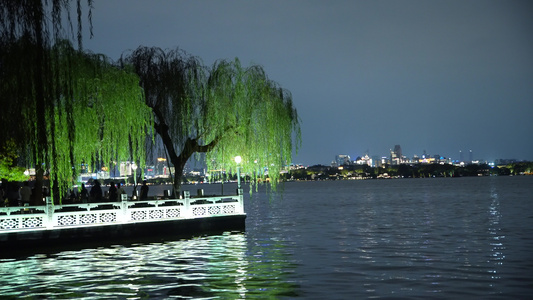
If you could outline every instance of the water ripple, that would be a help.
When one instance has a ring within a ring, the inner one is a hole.
[[[510,177],[506,178],[464,178],[291,183],[286,185],[284,197],[268,196],[261,191],[245,201],[247,214],[246,233],[233,233],[160,243],[119,245],[33,256],[29,258],[0,260],[0,296],[4,298],[55,299],[68,298],[91,299],[237,299],[252,298],[359,299],[363,298],[410,299],[447,299],[454,298],[501,299],[527,299],[533,292],[533,237],[531,233],[533,229],[533,177]]]

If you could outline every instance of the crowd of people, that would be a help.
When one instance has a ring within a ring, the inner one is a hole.
[[[0,205],[5,206],[26,206],[43,205],[44,203],[42,200],[36,199],[36,194],[34,188],[30,187],[29,182],[25,181],[20,187],[18,183],[11,182],[3,183],[0,187]],[[43,197],[49,197],[49,192],[47,188],[43,187],[42,193]]]
[[[102,186],[99,180],[94,180],[91,188],[88,190],[83,182],[81,188],[77,191],[71,188],[69,196],[63,197],[63,203],[87,203],[110,202],[122,201],[122,195],[127,195],[125,190],[123,184],[119,182],[115,184],[113,181],[109,183],[109,188],[106,194],[103,191]],[[30,206],[43,205],[44,201],[36,198],[34,190],[35,187],[31,188],[27,180],[21,185],[13,182],[0,186],[0,205],[5,206]],[[136,200],[147,200],[148,196],[149,188],[145,180],[140,189],[140,193],[138,198],[135,186],[132,194],[131,199]],[[42,198],[50,196],[48,189],[43,187]]]

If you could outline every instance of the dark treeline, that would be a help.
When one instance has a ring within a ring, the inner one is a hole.
[[[411,178],[440,177],[486,176],[492,176],[496,175],[500,176],[517,175],[533,175],[533,162],[520,162],[506,165],[492,166],[485,164],[470,164],[463,166],[458,166],[447,164],[418,164],[410,165],[406,164],[396,165],[387,165],[379,167],[372,167],[365,165],[346,165],[341,168],[318,165],[302,169],[293,170],[287,174],[286,179],[301,180],[331,180],[342,179],[365,178],[386,178],[390,177]]]
[[[281,174],[280,180],[284,181],[297,180],[332,180],[355,179],[398,178],[418,178],[441,177],[493,176],[528,175],[533,175],[533,162],[517,162],[517,163],[495,166],[491,166],[487,164],[470,164],[463,166],[458,166],[447,164],[418,164],[410,165],[406,164],[396,165],[388,165],[377,167],[371,167],[367,165],[346,165],[341,168],[321,165],[316,165],[305,168],[295,169],[285,173]],[[192,175],[188,174],[183,176],[183,183],[188,183],[207,182],[208,180],[202,175]],[[217,180],[229,181],[233,181],[237,180],[235,174],[226,174]],[[161,184],[165,183],[165,178],[149,179],[150,184]],[[249,182],[254,179],[247,174],[241,174],[243,182]]]

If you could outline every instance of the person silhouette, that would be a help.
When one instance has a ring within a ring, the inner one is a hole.
[[[140,200],[147,200],[148,196],[149,186],[148,188],[147,182],[148,181],[144,180],[140,190]]]
[[[117,184],[117,191],[118,201],[121,201],[122,199],[122,195],[126,193],[121,183],[119,181]]]
[[[89,192],[88,191],[86,188],[84,183],[82,183],[81,188],[80,195],[80,199],[82,203],[87,203],[88,201]]]
[[[32,191],[29,185],[28,181],[25,181],[23,185],[20,189],[20,195],[21,203],[24,207],[24,205],[28,205],[30,204],[30,200],[32,193]]]
[[[112,202],[116,202],[118,197],[117,193],[117,189],[114,182],[110,182],[109,193],[109,201]]]
[[[98,180],[94,180],[93,186],[91,187],[90,194],[91,202],[102,202],[102,190],[100,182]]]

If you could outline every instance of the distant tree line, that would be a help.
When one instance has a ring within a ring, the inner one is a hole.
[[[292,170],[281,174],[279,180],[283,181],[298,180],[335,180],[393,178],[421,178],[444,177],[496,176],[527,175],[533,175],[533,162],[518,162],[504,165],[495,166],[491,166],[487,164],[470,164],[463,166],[456,166],[448,164],[420,164],[410,165],[406,164],[396,165],[387,165],[379,167],[371,167],[367,165],[356,165],[344,166],[341,168],[322,165],[316,165],[305,168]],[[188,174],[183,176],[183,182],[188,183],[207,182],[206,176],[200,175],[192,175]],[[160,178],[148,179],[151,184],[168,184],[172,183],[170,179]],[[244,182],[252,182],[258,180],[251,174],[243,173],[240,179]],[[236,175],[228,173],[217,179],[223,181],[237,181]]]
[[[491,166],[487,164],[470,164],[463,166],[458,166],[447,164],[417,164],[411,165],[407,164],[395,165],[386,165],[378,167],[371,167],[367,165],[349,166],[343,166],[342,168],[317,165],[302,169],[293,170],[289,173],[285,174],[285,179],[300,180],[338,180],[342,179],[395,177],[406,178],[443,177],[487,176],[533,175],[533,162],[518,162],[510,164],[495,166]]]

